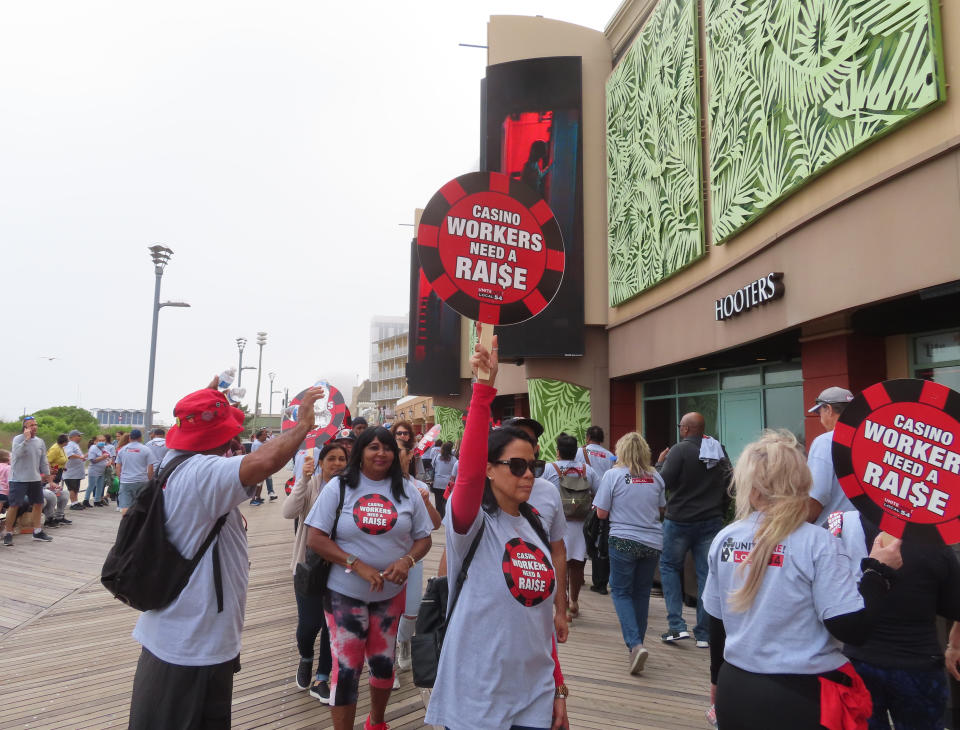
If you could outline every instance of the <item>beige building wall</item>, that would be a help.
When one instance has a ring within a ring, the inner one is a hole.
[[[808,321],[868,303],[877,302],[960,277],[960,102],[954,89],[948,89],[948,102],[867,147],[801,188],[748,228],[720,247],[712,244],[709,234],[706,257],[619,307],[609,308],[611,378],[658,367],[757,340]],[[785,272],[786,297],[724,322],[714,322],[713,301],[772,271]],[[651,0],[625,1],[605,31],[616,54],[625,49],[656,4]],[[960,78],[960,3],[941,3],[947,82]],[[682,323],[683,337],[677,337],[677,323]],[[709,92],[704,81],[700,92]]]

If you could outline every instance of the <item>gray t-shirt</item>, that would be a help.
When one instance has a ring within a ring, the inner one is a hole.
[[[40,482],[42,474],[49,474],[50,470],[46,455],[47,450],[44,441],[36,436],[27,440],[22,433],[15,436],[12,441],[11,452],[11,464],[9,482]]]
[[[563,541],[565,535],[566,521],[563,511],[559,492],[555,486],[541,477],[535,479],[528,502],[540,515],[542,522],[551,542]]]
[[[584,454],[585,450],[589,452],[589,464],[596,472],[598,476],[602,478],[605,473],[613,466],[616,460],[616,456],[600,445],[594,444],[589,444],[578,449],[575,461],[578,463],[587,463]]]
[[[106,452],[95,444],[89,447],[87,454],[87,458],[89,462],[88,472],[90,476],[99,476],[104,475],[108,460],[104,459],[100,461],[93,461],[103,455]]]
[[[361,474],[358,486],[354,488],[346,487],[343,509],[337,526],[336,543],[345,552],[356,555],[362,562],[382,571],[392,563],[410,552],[415,540],[429,536],[433,527],[422,498],[415,486],[409,482],[403,482],[405,498],[397,504],[392,495],[390,479],[372,481]],[[368,582],[353,572],[347,574],[344,566],[332,565],[327,586],[339,593],[364,602],[381,602],[396,596],[404,587],[390,581],[384,582],[382,591],[374,592]],[[340,490],[339,479],[333,478],[321,492],[304,522],[330,535],[336,513]]]
[[[147,467],[153,463],[154,457],[149,447],[138,441],[131,441],[118,452],[116,463],[121,466],[120,483],[144,483],[148,481],[148,472]]]
[[[455,472],[458,462],[457,458],[451,455],[449,461],[444,461],[440,456],[439,452],[432,462],[434,472],[433,489],[440,490],[445,490]]]
[[[146,444],[153,455],[153,459],[152,463],[155,474],[158,470],[160,465],[167,452],[167,449],[164,437],[157,437],[152,439]]]
[[[551,725],[554,693],[552,642],[554,628],[552,598],[557,585],[549,551],[526,519],[499,511],[492,516],[481,510],[465,535],[458,534],[452,526],[452,509],[448,509],[444,521],[446,539],[448,576],[456,577],[482,520],[486,525],[448,629],[425,722],[458,730],[501,730],[516,725],[544,728]]]
[[[702,596],[703,606],[710,615],[723,621],[726,633],[724,659],[740,669],[756,673],[815,674],[836,669],[848,661],[841,651],[842,644],[829,633],[823,623],[827,619],[861,610],[864,605],[858,590],[854,567],[841,542],[824,529],[804,523],[775,549],[754,602],[746,612],[735,612],[728,603],[727,596],[742,586],[746,575],[740,568],[752,549],[760,512],[727,526],[714,539],[708,555],[709,573]]]
[[[195,455],[180,465],[168,479],[164,493],[167,537],[185,557],[193,557],[217,520],[226,513],[228,517],[216,540],[219,544],[224,610],[218,614],[213,573],[213,544],[204,554],[182,593],[167,608],[142,612],[132,636],[152,653],[167,663],[189,666],[202,666],[222,663],[234,659],[240,653],[249,567],[246,534],[241,515],[236,507],[249,499],[249,493],[239,479],[239,469],[243,456],[228,458],[210,455]],[[167,453],[166,462],[182,452],[172,450]]]
[[[856,510],[843,492],[835,472],[832,457],[832,448],[833,430],[816,437],[809,448],[807,460],[813,479],[809,496],[822,504],[823,508],[815,524],[822,527],[826,525],[827,519],[831,513]]]
[[[64,452],[67,458],[66,466],[64,467],[63,478],[68,479],[83,479],[85,474],[83,453],[78,443],[70,440],[64,447]],[[82,458],[74,458],[78,456]]]
[[[666,507],[665,487],[662,477],[656,472],[634,476],[624,467],[614,467],[604,474],[593,503],[596,508],[609,511],[610,535],[638,542],[658,550],[662,550],[662,524],[660,518],[660,508]]]

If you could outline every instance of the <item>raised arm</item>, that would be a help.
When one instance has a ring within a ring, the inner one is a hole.
[[[487,441],[490,407],[496,394],[494,385],[497,371],[497,339],[495,335],[492,346],[493,352],[488,351],[478,342],[471,363],[476,373],[481,366],[489,372],[489,377],[474,384],[459,458],[457,479],[450,502],[453,527],[458,534],[465,534],[476,518],[481,504],[486,477],[487,457]]]

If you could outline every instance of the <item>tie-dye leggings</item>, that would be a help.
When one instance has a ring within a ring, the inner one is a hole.
[[[352,705],[357,703],[360,677],[365,658],[369,669],[369,683],[371,687],[389,689],[393,686],[395,650],[398,623],[405,605],[405,586],[396,597],[383,601],[367,603],[327,589],[324,599],[324,609],[329,630],[333,663],[330,679],[331,705]]]

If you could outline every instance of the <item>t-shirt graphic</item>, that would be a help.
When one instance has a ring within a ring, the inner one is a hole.
[[[724,541],[721,547],[721,561],[726,562],[730,562],[738,564],[746,562],[755,543],[751,541],[738,541],[731,537],[727,537]],[[770,558],[769,565],[775,567],[782,567],[785,553],[785,548],[783,544],[778,544],[774,550]]]
[[[380,535],[390,531],[396,524],[398,517],[398,511],[395,505],[384,495],[374,493],[359,498],[353,507],[353,517],[358,528],[365,533],[373,535]]]
[[[541,548],[532,545],[521,538],[517,537],[507,542],[503,555],[502,564],[504,577],[511,594],[525,607],[536,606],[552,595],[555,583],[555,575],[551,564]]]

